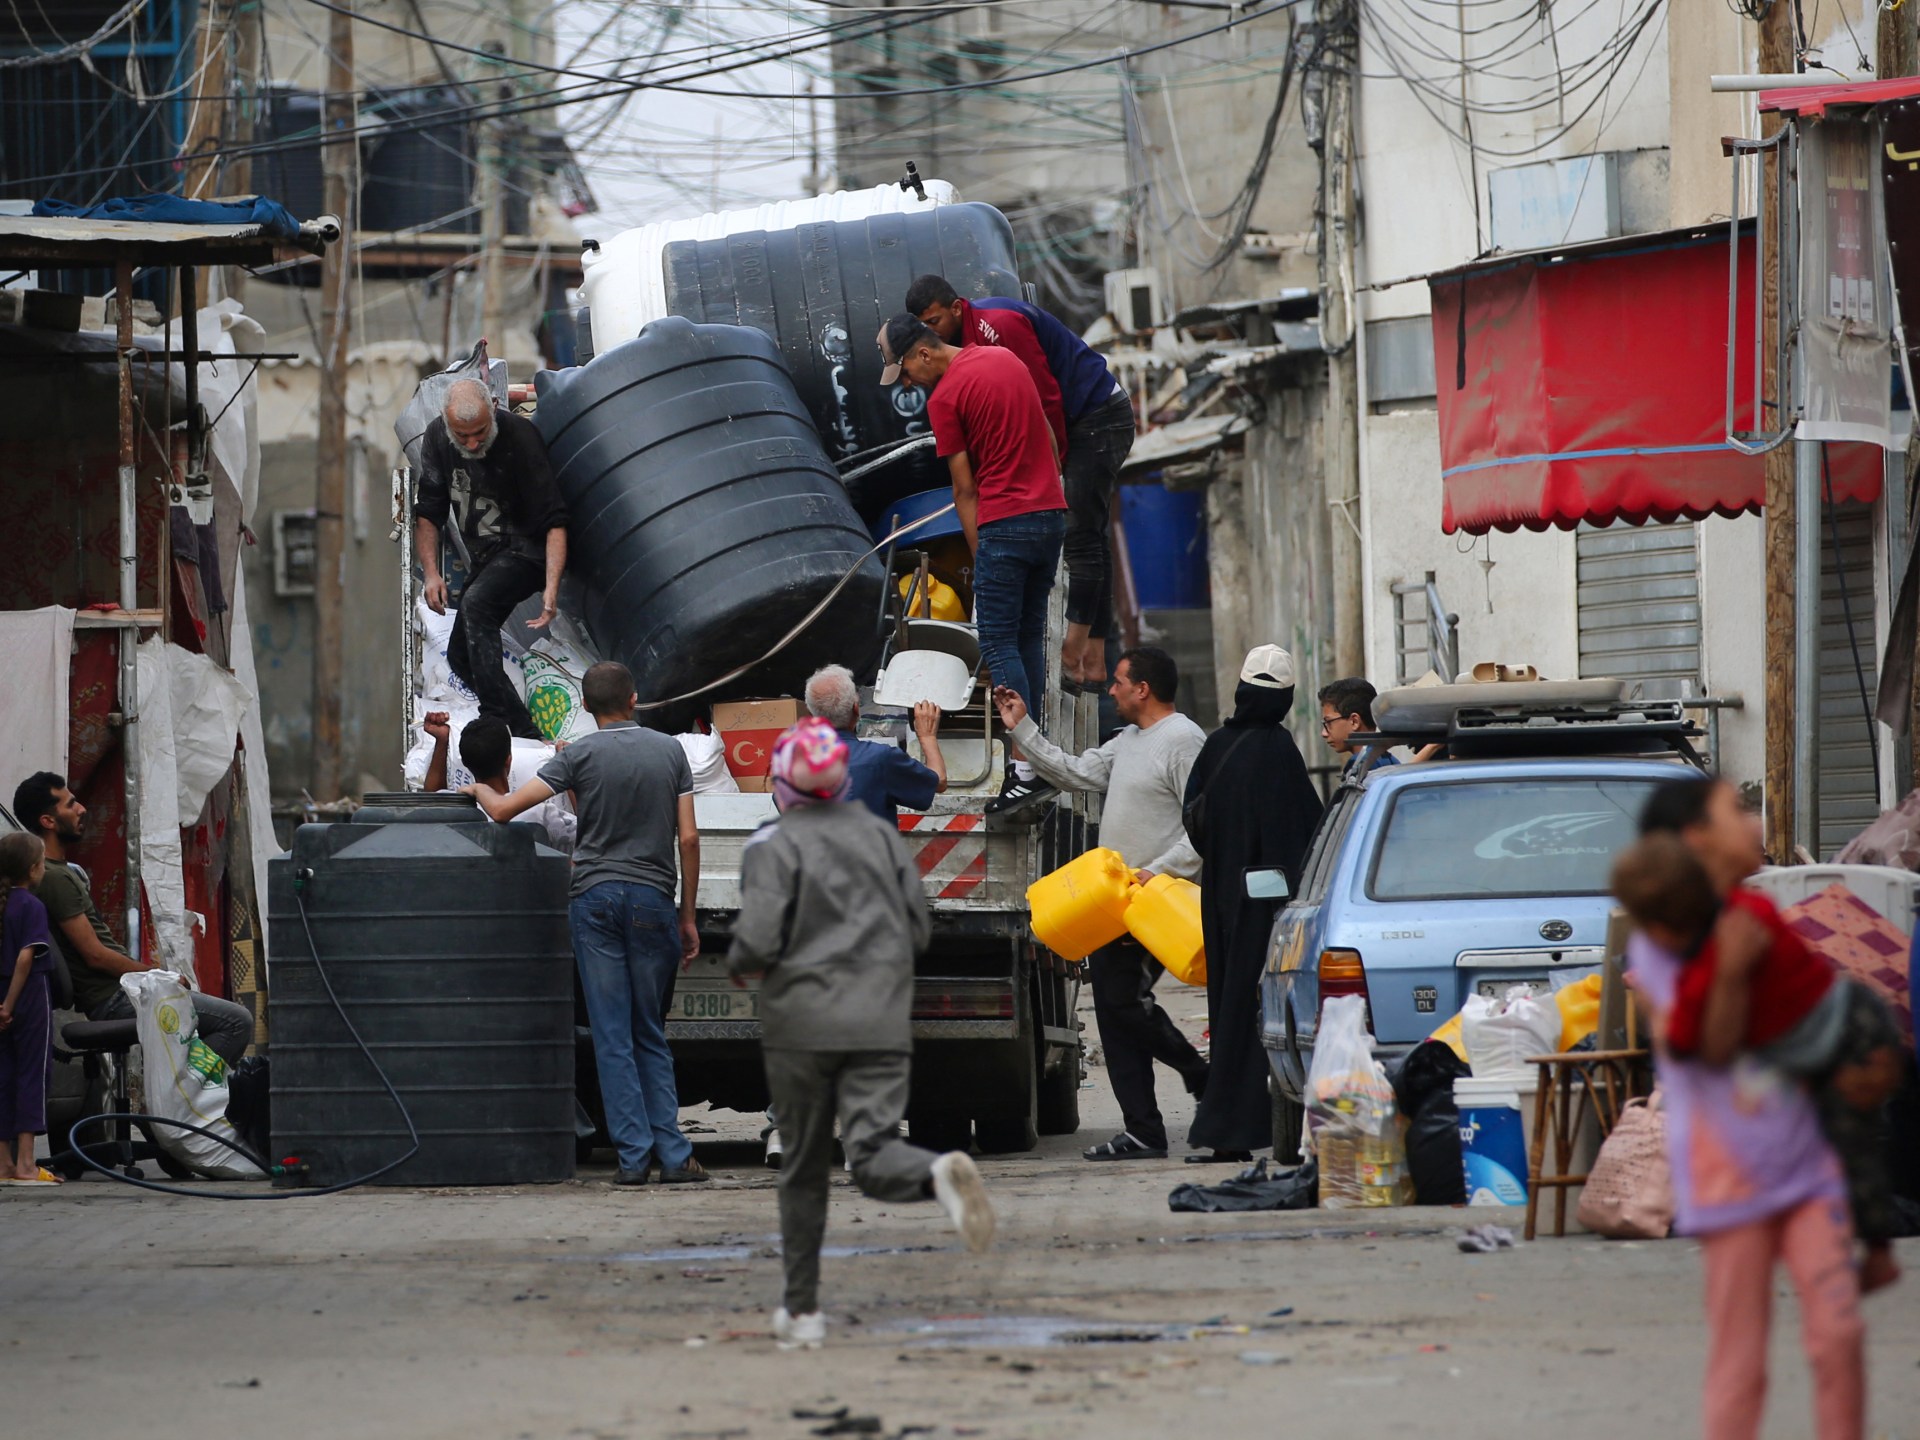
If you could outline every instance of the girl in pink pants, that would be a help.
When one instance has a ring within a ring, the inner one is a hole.
[[[1844,1200],[1816,1198],[1778,1215],[1710,1234],[1703,1241],[1710,1344],[1705,1394],[1705,1432],[1708,1437],[1752,1437],[1759,1432],[1765,1398],[1770,1311],[1776,1262],[1784,1262],[1800,1301],[1803,1345],[1814,1374],[1817,1437],[1858,1437],[1864,1430],[1864,1324],[1859,1313],[1859,1288],[1853,1261],[1853,1237]]]

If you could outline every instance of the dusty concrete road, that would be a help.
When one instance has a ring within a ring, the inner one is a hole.
[[[1697,1258],[1691,1245],[1548,1240],[1493,1256],[1462,1256],[1452,1244],[1466,1212],[1441,1210],[1208,1217],[1169,1214],[1167,1190],[1199,1172],[1178,1163],[1088,1166],[1077,1149],[1115,1127],[1098,1069],[1080,1141],[1050,1140],[1031,1156],[982,1162],[1001,1215],[1001,1244],[983,1259],[959,1251],[936,1208],[878,1205],[837,1184],[826,1274],[830,1346],[817,1354],[778,1354],[763,1333],[778,1290],[773,1187],[741,1116],[705,1117],[700,1152],[719,1177],[709,1188],[614,1192],[597,1173],[568,1186],[501,1191],[361,1191],[318,1201],[234,1204],[156,1197],[93,1179],[56,1191],[0,1190],[0,1367],[13,1416],[32,1412],[43,1433],[113,1436],[600,1437],[791,1440],[825,1433],[997,1437],[1270,1436],[1662,1437],[1695,1434],[1702,1349]],[[1920,1292],[1913,1283],[1871,1303],[1874,1434],[1920,1437]],[[1769,1437],[1811,1433],[1791,1299],[1781,1301]]]

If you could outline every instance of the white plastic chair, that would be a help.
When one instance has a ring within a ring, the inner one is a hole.
[[[1838,883],[1901,930],[1911,932],[1920,909],[1920,875],[1891,866],[1828,864],[1764,868],[1746,882],[1749,887],[1765,893],[1782,911]]]

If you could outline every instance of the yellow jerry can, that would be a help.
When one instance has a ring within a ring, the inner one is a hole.
[[[1178,981],[1193,986],[1205,986],[1207,976],[1201,906],[1201,888],[1192,881],[1159,873],[1142,886],[1135,886],[1125,914],[1125,927]]]
[[[1096,847],[1033,883],[1027,891],[1031,927],[1036,937],[1058,956],[1070,961],[1080,960],[1127,933],[1128,900],[1134,886],[1131,872],[1120,854],[1112,849]]]

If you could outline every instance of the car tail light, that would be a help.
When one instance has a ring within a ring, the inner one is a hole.
[[[1368,1029],[1372,1028],[1370,997],[1362,956],[1358,951],[1347,949],[1329,949],[1321,952],[1318,963],[1319,1001],[1322,1009],[1327,999],[1338,996],[1359,995],[1366,1004]]]

